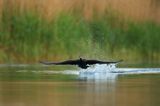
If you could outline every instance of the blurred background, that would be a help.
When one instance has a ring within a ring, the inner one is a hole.
[[[160,66],[160,0],[0,0],[0,63],[36,63],[40,60],[52,60],[57,61],[67,59],[74,59],[80,56],[86,58],[92,59],[113,60],[123,59],[127,64],[134,63],[142,63],[149,64],[152,66]]]

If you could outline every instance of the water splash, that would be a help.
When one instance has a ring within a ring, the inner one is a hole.
[[[102,65],[96,64],[95,66],[91,67],[87,68],[89,69],[83,70],[85,69],[79,70],[79,77],[80,79],[95,80],[99,81],[100,80],[115,80],[118,74],[119,73],[113,73],[114,71],[116,72],[116,68],[117,70],[116,65],[117,64],[112,64],[106,65],[108,64]]]
[[[77,75],[80,80],[91,80],[103,82],[104,81],[112,82],[117,80],[115,79],[117,79],[119,75],[138,74],[155,74],[160,73],[160,68],[118,68],[117,69],[116,64],[112,64],[106,65],[108,64],[99,65],[101,64],[97,64],[95,65],[90,67],[86,69],[74,70],[54,71],[56,70],[29,70],[25,69],[21,70],[17,70],[16,72],[24,72],[24,73],[29,71],[30,72],[36,73],[49,74],[62,74],[73,75]]]
[[[136,74],[155,74],[160,73],[160,68],[116,68],[116,64],[104,65],[99,65],[97,64],[93,67],[91,67],[86,70],[79,70],[79,78],[82,79],[90,80],[101,81],[115,81],[118,76],[121,75]]]
[[[116,68],[118,69],[114,72],[121,74],[155,74],[160,73],[160,68]]]

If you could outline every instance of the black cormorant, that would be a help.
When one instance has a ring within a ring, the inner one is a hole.
[[[60,62],[48,62],[40,61],[40,63],[47,65],[53,65],[51,64],[56,65],[79,65],[77,66],[83,69],[86,69],[90,66],[88,65],[99,64],[115,64],[120,62],[124,60],[114,61],[104,61],[94,60],[90,60],[79,58],[81,59],[72,60],[68,60]]]

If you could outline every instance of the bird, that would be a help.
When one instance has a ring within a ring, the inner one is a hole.
[[[81,68],[83,69],[87,69],[90,65],[99,64],[115,64],[120,62],[124,60],[114,61],[107,61],[93,60],[89,60],[81,58],[78,59],[74,60],[67,60],[60,62],[52,62],[40,61],[40,63],[47,65],[76,65]]]

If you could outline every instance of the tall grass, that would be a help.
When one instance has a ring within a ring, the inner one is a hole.
[[[159,57],[160,47],[158,43],[160,40],[160,33],[159,28],[160,30],[160,25],[156,24],[152,22],[147,22],[143,23],[139,23],[133,24],[133,23],[128,25],[128,28],[125,34],[127,41],[125,42],[127,42],[126,46],[129,46],[126,48],[131,48],[129,49],[135,50],[140,54],[144,61],[145,60],[159,60]]]
[[[159,61],[160,45],[159,47],[160,37],[160,25],[151,21],[140,22],[136,22],[124,20],[120,18],[118,14],[113,14],[116,12],[109,10],[104,10],[102,14],[99,14],[99,11],[92,12],[92,15],[88,17],[84,13],[89,14],[85,12],[81,6],[73,8],[69,11],[62,11],[56,14],[49,15],[47,11],[47,17],[39,9],[40,1],[35,1],[34,5],[27,5],[29,9],[25,9],[20,6],[24,3],[17,0],[17,5],[12,0],[13,4],[9,4],[13,7],[8,8],[8,4],[11,1],[6,0],[1,12],[0,25],[0,62],[33,62],[46,59],[49,60],[58,60],[66,58],[76,58],[80,56],[84,57],[93,58],[122,58],[129,61],[134,61],[138,59],[141,61],[149,61],[147,62]],[[22,3],[21,5],[18,3]]]

